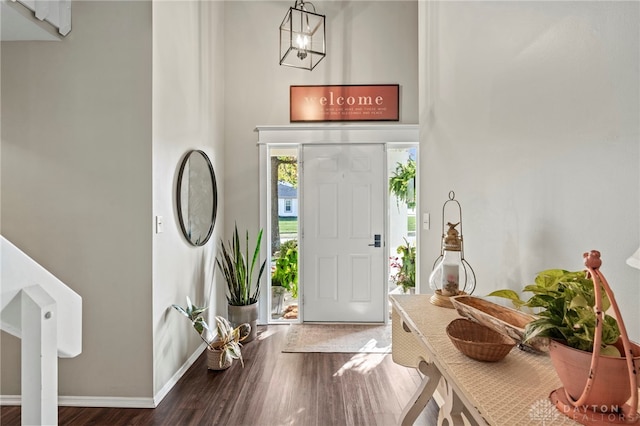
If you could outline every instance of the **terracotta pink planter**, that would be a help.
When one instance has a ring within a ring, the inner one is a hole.
[[[626,359],[622,357],[601,356],[593,386],[588,398],[584,405],[596,406],[602,411],[609,411],[614,407],[622,407],[629,399],[631,395]],[[556,341],[550,341],[549,352],[552,362],[562,384],[567,391],[575,400],[581,396],[587,381],[592,355],[591,353],[572,348]],[[640,366],[640,346],[631,342],[636,366]],[[616,345],[622,354],[623,352],[622,341],[618,341]],[[640,386],[640,377],[637,382]]]

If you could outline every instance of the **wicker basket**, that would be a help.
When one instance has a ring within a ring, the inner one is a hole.
[[[223,370],[228,369],[231,365],[233,360],[229,358],[221,367],[220,363],[222,354],[222,351],[217,350],[213,350],[206,348],[207,356],[207,365],[208,369],[213,370]]]
[[[495,362],[504,358],[516,344],[513,339],[494,330],[488,327],[470,320],[462,318],[458,318],[449,323],[446,329],[447,334],[456,348],[469,357],[481,361]]]

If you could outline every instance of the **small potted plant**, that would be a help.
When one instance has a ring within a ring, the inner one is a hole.
[[[250,325],[246,323],[234,328],[230,324],[224,317],[218,316],[215,317],[216,326],[213,340],[208,337],[212,332],[202,314],[207,310],[207,307],[195,307],[187,295],[187,304],[185,308],[175,304],[172,305],[176,310],[188,318],[191,322],[193,327],[200,337],[207,344],[207,364],[209,369],[216,370],[223,370],[230,367],[234,359],[239,360],[244,367],[241,351],[242,342],[250,332]]]
[[[272,294],[272,308],[276,308],[274,313],[279,314],[282,309],[282,303],[286,292],[290,292],[293,299],[297,299],[298,295],[298,249],[297,240],[293,239],[282,243],[271,274]]]
[[[415,188],[416,164],[414,159],[409,159],[406,164],[398,163],[396,164],[396,168],[389,180],[389,191],[396,196],[397,203],[404,202],[410,210],[416,207],[415,192]]]
[[[613,415],[626,411],[637,418],[637,401],[638,371],[640,364],[640,346],[629,341],[615,300],[608,284],[600,272],[600,252],[593,251],[584,254],[587,270],[574,272],[558,269],[549,269],[538,274],[534,284],[525,286],[524,291],[534,293],[527,301],[521,300],[517,293],[511,290],[498,290],[488,295],[510,298],[518,308],[524,306],[538,310],[538,318],[525,326],[524,341],[539,337],[546,337],[550,339],[549,349],[550,357],[564,388],[561,393],[555,395],[557,406],[558,401],[578,414],[583,407],[594,407]],[[605,313],[612,307],[617,319]],[[630,397],[632,401],[630,406],[626,404]]]
[[[287,240],[280,246],[280,250],[275,260],[275,266],[271,274],[271,286],[276,287],[280,286],[289,291],[294,299],[298,299],[298,240]]]
[[[271,268],[271,313],[274,315],[279,315],[283,308],[285,293],[289,291],[289,287],[287,283],[283,280],[279,271],[277,265],[273,264]]]
[[[415,288],[416,264],[416,247],[410,243],[404,237],[405,244],[397,247],[397,253],[401,256],[392,258],[391,268],[397,268],[397,272],[391,277],[394,283],[402,287],[404,293],[410,292],[414,292]]]
[[[245,342],[253,341],[257,334],[258,302],[260,291],[260,281],[266,265],[266,258],[262,263],[257,271],[257,278],[253,280],[255,270],[258,265],[261,241],[263,232],[261,229],[258,233],[252,257],[249,257],[249,234],[246,230],[244,251],[241,247],[237,224],[232,238],[226,245],[221,239],[219,252],[216,260],[216,264],[222,272],[227,286],[228,316],[232,325],[238,326],[245,323],[250,323],[251,331]]]

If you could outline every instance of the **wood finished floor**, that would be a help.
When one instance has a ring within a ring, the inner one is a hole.
[[[419,384],[421,378],[418,372],[395,364],[390,355],[372,354],[282,353],[288,325],[272,325],[260,327],[258,340],[248,343],[243,349],[245,367],[236,362],[229,370],[221,372],[207,371],[205,353],[200,357],[155,409],[139,409],[59,407],[59,425],[180,425],[277,426],[297,425],[305,426],[362,425],[390,426],[397,425],[403,408]],[[4,426],[20,425],[20,407],[2,406],[0,410],[0,424]],[[428,426],[437,424],[437,406],[432,399],[415,424]]]

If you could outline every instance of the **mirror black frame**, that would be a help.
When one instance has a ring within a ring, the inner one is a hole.
[[[178,220],[183,234],[187,241],[194,246],[202,246],[207,243],[211,236],[215,225],[217,213],[217,206],[218,202],[217,198],[217,182],[211,161],[205,152],[201,150],[190,150],[184,157],[180,165],[179,171],[178,173],[176,193]],[[194,241],[189,234],[186,226],[185,219],[182,212],[182,199],[181,192],[184,172],[190,158],[197,153],[202,156],[207,164],[210,175],[212,187],[212,213],[208,231],[204,239]]]

